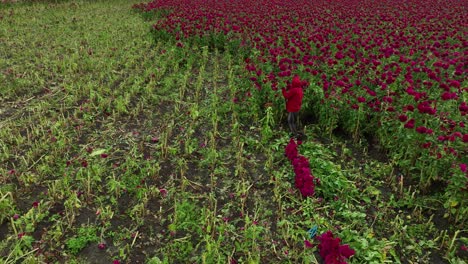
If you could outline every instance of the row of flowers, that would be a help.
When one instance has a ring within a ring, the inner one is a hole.
[[[293,167],[295,175],[295,187],[299,189],[301,193],[304,197],[312,197],[315,192],[315,186],[320,183],[319,179],[313,176],[310,167],[309,160],[305,157],[299,154],[298,150],[298,146],[303,142],[299,141],[296,142],[292,137],[285,149],[285,154],[288,159],[291,163]]]
[[[293,167],[295,175],[295,187],[299,189],[303,197],[310,197],[314,195],[316,185],[320,184],[319,179],[314,177],[311,171],[309,161],[306,157],[299,154],[298,146],[302,144],[302,141],[297,141],[291,138],[285,149],[285,155],[291,163]],[[318,247],[319,253],[325,264],[342,264],[347,263],[346,260],[347,259],[355,254],[354,250],[350,248],[348,244],[342,245],[340,238],[334,236],[330,230],[320,235],[315,238],[319,241]],[[305,245],[308,249],[314,245],[309,241],[305,239]]]

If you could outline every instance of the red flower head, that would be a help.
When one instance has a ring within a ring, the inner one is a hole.
[[[401,122],[406,122],[408,119],[409,118],[405,115],[401,115],[400,114],[399,119]]]
[[[421,134],[423,134],[427,132],[427,128],[423,126],[420,126],[416,128],[416,131]]]
[[[414,119],[410,119],[404,126],[406,128],[410,129],[414,128],[415,122],[415,120]]]
[[[423,144],[422,143],[422,148],[428,149],[427,148],[431,147],[432,143],[431,142],[427,142]]]
[[[350,257],[355,254],[355,251],[348,246],[350,245],[340,245],[341,241],[340,238],[335,238],[331,231],[327,231],[327,232],[317,237],[320,243],[318,246],[320,256],[324,259],[326,264],[339,263],[346,263],[346,259]]]
[[[459,165],[460,169],[462,172],[466,172],[467,170],[467,164],[462,163],[460,164]]]
[[[311,197],[313,196],[315,191],[315,187],[312,181],[310,180],[308,181],[306,181],[303,186],[300,190],[301,194],[305,197]]]
[[[313,246],[313,245],[310,241],[306,240],[304,240],[305,247],[308,248],[312,248]]]
[[[468,112],[468,106],[466,102],[462,102],[460,106],[459,105],[459,110],[462,112]]]
[[[291,138],[289,143],[286,147],[285,152],[285,154],[291,162],[295,159],[298,155],[297,145],[295,141]]]
[[[162,188],[160,189],[159,190],[159,191],[162,197],[166,197],[168,193],[167,189]]]

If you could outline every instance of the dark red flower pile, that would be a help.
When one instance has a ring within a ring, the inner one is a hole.
[[[301,143],[300,141],[296,142],[292,137],[289,143],[285,149],[285,155],[290,161],[293,166],[294,171],[295,175],[295,187],[299,189],[301,193],[304,197],[310,197],[314,195],[315,189],[315,184],[319,184],[319,180],[312,175],[310,168],[309,160],[305,157],[299,154],[298,147]]]
[[[321,256],[325,264],[347,264],[346,260],[355,254],[355,251],[349,247],[350,246],[346,244],[341,246],[341,239],[337,237],[334,237],[331,231],[327,231],[327,232],[317,237],[317,239],[320,243],[318,246],[320,256]]]

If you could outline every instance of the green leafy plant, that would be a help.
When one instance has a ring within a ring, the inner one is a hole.
[[[92,243],[97,242],[99,241],[99,237],[97,235],[97,228],[92,226],[85,226],[79,228],[76,236],[75,236],[66,240],[67,249],[73,254],[77,254],[79,252],[89,244]]]
[[[13,205],[14,200],[11,192],[7,192],[3,193],[0,189],[0,223],[2,223],[11,216],[11,213],[14,212],[14,203]]]

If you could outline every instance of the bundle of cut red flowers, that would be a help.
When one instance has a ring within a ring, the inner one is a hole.
[[[295,174],[295,187],[299,189],[302,195],[305,197],[313,196],[315,189],[315,184],[318,180],[312,174],[310,169],[309,162],[307,158],[299,154],[298,147],[301,143],[300,141],[296,142],[292,137],[289,143],[285,149],[285,154],[290,161],[293,167]]]
[[[327,231],[327,232],[317,237],[320,243],[318,246],[320,256],[323,258],[325,264],[346,264],[347,259],[355,254],[355,251],[349,247],[346,243],[345,245],[340,245],[341,240],[337,237],[334,237],[331,231]]]

